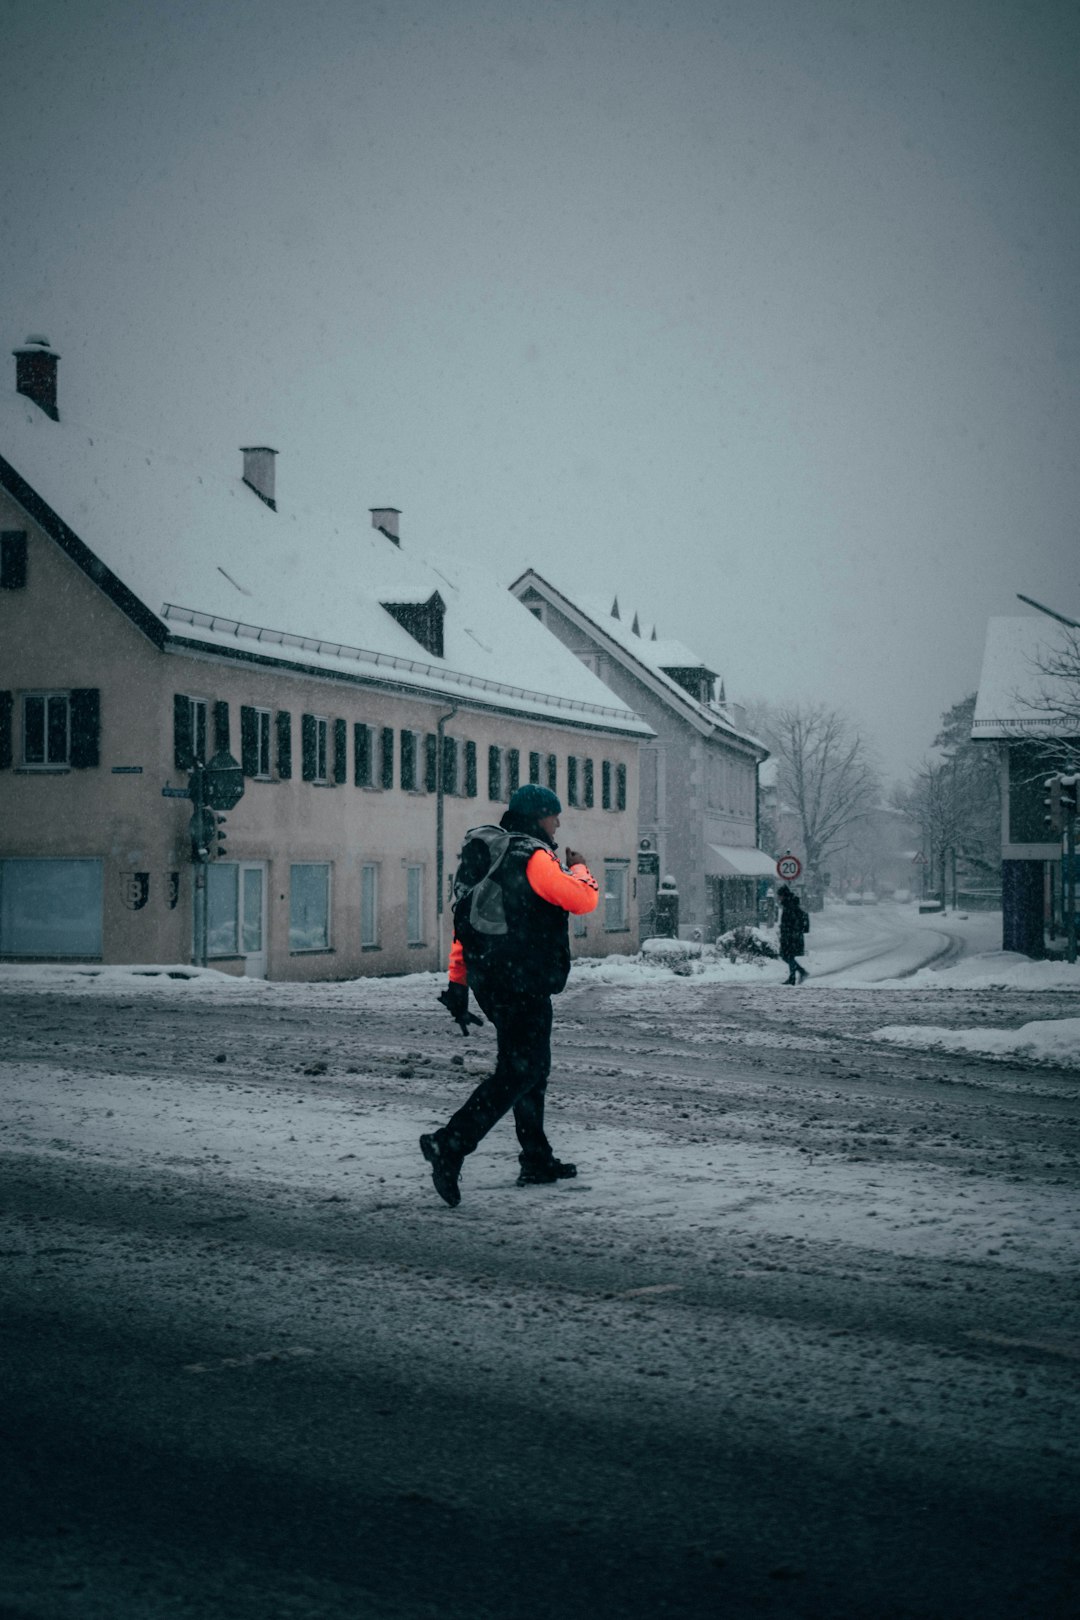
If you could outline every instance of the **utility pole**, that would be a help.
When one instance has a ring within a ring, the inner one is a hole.
[[[1080,774],[1060,777],[1061,802],[1065,828],[1065,887],[1067,959],[1070,964],[1075,963],[1077,958],[1076,903],[1076,829],[1078,808],[1078,790],[1080,786]]]
[[[444,745],[445,725],[459,712],[456,705],[438,719],[437,725],[436,794],[436,875],[437,971],[441,970],[445,960],[443,932],[444,904],[444,801],[445,797],[444,764]]]

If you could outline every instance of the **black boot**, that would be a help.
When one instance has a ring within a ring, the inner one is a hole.
[[[529,1160],[522,1157],[521,1168],[517,1181],[518,1186],[550,1184],[559,1180],[577,1177],[577,1165],[561,1161],[553,1157],[546,1160]]]
[[[456,1207],[460,1202],[459,1178],[463,1160],[463,1154],[450,1150],[442,1136],[443,1132],[437,1132],[432,1135],[422,1135],[419,1140],[420,1149],[425,1159],[431,1166],[433,1184],[440,1197],[451,1207]]]

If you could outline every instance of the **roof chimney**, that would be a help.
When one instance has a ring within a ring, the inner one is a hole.
[[[264,446],[242,447],[243,463],[243,482],[272,510],[276,511],[275,486],[275,464],[276,450]]]
[[[16,387],[18,392],[29,398],[54,421],[59,420],[57,404],[57,366],[60,356],[52,351],[47,338],[38,334],[30,334],[24,345],[12,351],[17,361]]]
[[[399,521],[401,513],[399,509],[388,507],[370,509],[372,518],[372,525],[381,532],[396,545],[400,547]]]

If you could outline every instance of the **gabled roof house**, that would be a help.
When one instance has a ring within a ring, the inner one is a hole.
[[[758,848],[758,764],[769,756],[766,747],[742,726],[738,710],[728,704],[717,671],[684,643],[645,631],[636,612],[628,620],[616,599],[609,605],[564,589],[533,568],[516,580],[510,589],[560,643],[571,650],[612,692],[646,720],[656,735],[642,746],[640,770],[638,887],[643,931],[653,927],[657,879],[672,876],[679,892],[681,932],[709,939],[740,923],[756,920],[763,882],[775,878],[774,857]]]
[[[405,547],[398,508],[372,507],[370,522],[296,507],[277,488],[275,449],[251,444],[236,454],[235,470],[197,465],[59,409],[57,354],[38,337],[16,350],[15,388],[0,389],[0,956],[10,960],[76,957],[112,962],[184,962],[205,957],[226,970],[282,978],[340,977],[437,967],[450,939],[445,890],[466,827],[497,818],[518,781],[544,780],[565,798],[568,778],[594,774],[613,783],[609,813],[583,798],[565,818],[564,838],[587,853],[605,887],[605,904],[576,942],[581,951],[625,950],[638,936],[631,867],[636,850],[637,757],[651,729],[486,573]],[[191,829],[192,805],[182,797],[194,765],[223,749],[242,765],[245,792],[222,830]],[[201,839],[214,858],[192,861]]]

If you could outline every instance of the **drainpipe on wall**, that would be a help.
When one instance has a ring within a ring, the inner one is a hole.
[[[438,972],[445,962],[443,921],[444,911],[444,727],[458,712],[458,705],[437,720],[436,821],[436,897]]]

